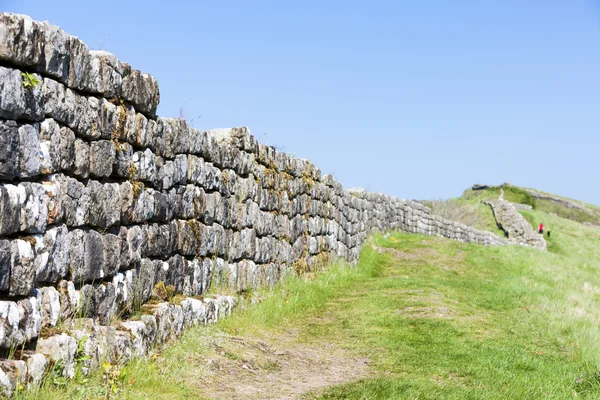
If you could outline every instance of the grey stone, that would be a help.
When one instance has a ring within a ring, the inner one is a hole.
[[[28,357],[26,362],[27,368],[27,380],[30,381],[30,387],[34,388],[39,387],[43,380],[45,376],[48,365],[48,360],[43,354],[35,353]]]
[[[35,252],[35,279],[36,283],[54,283],[64,278],[68,274],[70,261],[69,256],[69,248],[68,229],[63,225],[48,230],[42,237],[36,237]]]
[[[36,351],[46,356],[56,363],[60,363],[63,367],[63,375],[69,378],[73,378],[75,374],[75,359],[77,348],[77,344],[74,338],[71,337],[64,333],[47,338],[40,338],[37,342]]]
[[[120,97],[121,92],[123,68],[119,60],[112,54],[105,51],[90,51],[90,62],[86,77],[85,84],[87,90],[93,93],[97,93],[107,98],[114,97]]]
[[[121,323],[121,327],[131,334],[131,348],[133,354],[137,357],[142,357],[148,354],[151,344],[148,340],[148,338],[146,335],[146,324],[141,321],[126,321]]]
[[[0,60],[7,61],[22,66],[35,66],[40,62],[40,58],[42,47],[42,35],[39,23],[34,21],[28,16],[10,13],[0,13]]]
[[[37,74],[31,74],[31,78],[41,83],[36,85],[25,87],[24,82],[24,78],[19,70],[2,67],[0,67],[0,118],[16,120],[25,119],[35,121],[41,121],[44,117],[44,99],[42,91],[42,78]]]
[[[0,291],[7,291],[9,288],[10,275],[11,257],[11,245],[10,241],[6,240],[0,240]]]
[[[87,143],[80,139],[76,139],[74,143],[74,174],[82,178],[87,178],[90,173],[90,147]]]
[[[95,140],[100,138],[102,134],[101,128],[98,123],[101,119],[102,109],[100,100],[94,97],[75,96],[75,120],[68,126],[71,128],[79,135],[89,139]]]
[[[14,302],[12,301],[0,301],[0,347],[6,349],[23,344],[25,340],[24,332],[20,326],[21,319],[23,318],[23,309]]]
[[[41,170],[43,174],[49,174],[63,170],[68,171],[72,170],[75,159],[75,135],[70,129],[65,127],[61,128],[53,119],[46,119],[40,125]]]
[[[160,97],[158,84],[155,78],[148,74],[133,69],[127,64],[123,62],[123,74],[122,95],[125,100],[129,102],[141,113],[149,117],[154,117],[159,101]]]
[[[21,206],[20,199],[20,191],[17,186],[11,185],[0,185],[0,235],[5,235],[14,233],[19,231],[20,227]]]
[[[25,361],[17,360],[0,360],[0,393],[10,399],[20,385],[21,386],[25,383],[27,370]]]
[[[89,180],[87,187],[90,193],[89,224],[92,226],[102,228],[108,228],[120,221],[121,212],[120,201],[120,189],[118,183],[110,183],[102,184],[96,181]]]
[[[39,126],[37,123],[32,125],[23,125],[18,128],[19,138],[19,176],[27,178],[36,176],[40,174],[42,165],[40,156],[41,150],[40,143]]]
[[[62,280],[57,285],[59,294],[59,298],[61,318],[63,320],[71,319],[78,313],[80,306],[80,299],[81,297],[79,292],[75,290],[74,284],[70,281]]]
[[[132,146],[128,143],[118,143],[118,145],[116,148],[116,152],[115,159],[113,167],[113,172],[118,176],[123,178],[132,179],[136,176],[130,177],[135,172],[133,168],[135,167],[132,161],[133,154],[133,150]]]
[[[120,237],[116,235],[111,233],[107,233],[102,235],[105,257],[104,276],[114,276],[118,272],[121,265],[121,242]]]
[[[52,79],[44,78],[42,87],[44,112],[46,116],[48,116],[60,123],[74,129],[76,116],[75,113],[76,104],[78,95],[77,95],[70,89]]]
[[[109,177],[112,173],[114,163],[116,154],[114,142],[107,140],[99,140],[91,143],[90,148],[90,172],[91,176],[100,177]]]
[[[134,186],[129,182],[125,182],[120,185],[121,217],[121,223],[126,224],[139,224],[148,221],[154,216],[155,204],[155,192],[151,189],[144,190],[143,186]]]
[[[60,294],[54,287],[44,287],[38,290],[38,301],[40,306],[41,316],[41,329],[48,327],[55,327],[61,315]]]
[[[22,310],[21,315],[20,328],[23,329],[25,340],[28,342],[38,337],[41,329],[42,315],[41,317],[40,306],[37,297],[31,297],[17,301],[17,306]]]
[[[78,283],[98,281],[102,279],[105,275],[106,263],[106,257],[103,238],[101,234],[92,230],[86,231],[77,229],[72,231],[68,234],[70,246],[69,257],[70,255],[70,270],[71,280]]]
[[[0,180],[10,180],[18,176],[19,172],[19,137],[18,126],[15,121],[8,121],[0,120]]]
[[[70,37],[68,44],[69,61],[68,74],[68,86],[80,90],[86,90],[85,83],[87,78],[87,74],[90,69],[90,65],[91,59],[87,45],[79,39],[75,37]]]
[[[48,198],[43,186],[40,183],[24,182],[19,184],[18,189],[20,208],[20,230],[25,232],[38,233],[45,231],[48,219]]]
[[[31,243],[20,239],[16,239],[11,242],[11,259],[9,296],[27,296],[33,291],[35,274],[34,255],[33,249]]]
[[[94,292],[94,302],[95,310],[94,314],[101,324],[108,324],[116,314],[117,309],[116,298],[117,294],[114,285],[110,282],[99,285]]]

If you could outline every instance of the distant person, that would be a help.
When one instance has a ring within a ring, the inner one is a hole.
[[[538,233],[543,235],[544,231],[544,227],[543,223],[540,223],[538,227]]]
[[[547,232],[548,239],[550,236],[551,232],[549,229]]]

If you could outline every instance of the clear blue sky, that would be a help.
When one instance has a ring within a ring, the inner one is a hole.
[[[599,166],[600,132],[600,3],[596,0],[505,0],[341,1],[313,0],[293,1],[56,1],[0,0],[0,10],[27,14],[37,20],[48,20],[84,40],[93,49],[104,49],[159,79],[161,93],[160,116],[178,116],[181,105],[190,119],[203,114],[194,126],[201,129],[246,125],[262,141],[311,160],[325,172],[330,172],[347,187],[358,186],[406,198],[444,198],[456,196],[473,183],[499,184],[506,181],[600,204]]]

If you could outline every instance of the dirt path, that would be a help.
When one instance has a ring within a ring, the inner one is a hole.
[[[250,337],[223,336],[213,341],[214,353],[207,361],[209,374],[199,382],[193,384],[201,389],[203,396],[218,399],[298,399],[309,393],[314,393],[327,387],[352,381],[369,375],[368,360],[350,358],[340,349],[331,344],[322,343],[317,346],[298,342],[297,334],[291,331],[270,336],[268,341]]]

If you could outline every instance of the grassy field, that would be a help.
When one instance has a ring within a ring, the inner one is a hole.
[[[90,377],[79,376],[72,382],[50,381],[37,393],[22,393],[19,398],[118,398],[131,399],[228,398],[205,388],[218,378],[227,385],[235,386],[244,373],[261,385],[260,375],[270,377],[279,367],[276,359],[257,366],[252,373],[233,369],[244,365],[244,350],[221,350],[230,336],[240,340],[266,340],[277,346],[283,332],[295,332],[282,346],[311,349],[340,349],[347,359],[368,359],[368,372],[325,389],[307,390],[299,397],[309,399],[600,399],[600,230],[533,209],[523,213],[534,224],[543,221],[552,231],[547,253],[517,246],[487,247],[455,242],[439,238],[405,234],[379,235],[363,250],[358,268],[335,265],[311,280],[295,278],[276,288],[260,293],[261,302],[210,328],[191,329],[180,340],[153,357],[133,362],[120,370],[109,367]],[[205,361],[216,357],[229,362],[229,368],[219,368]]]

